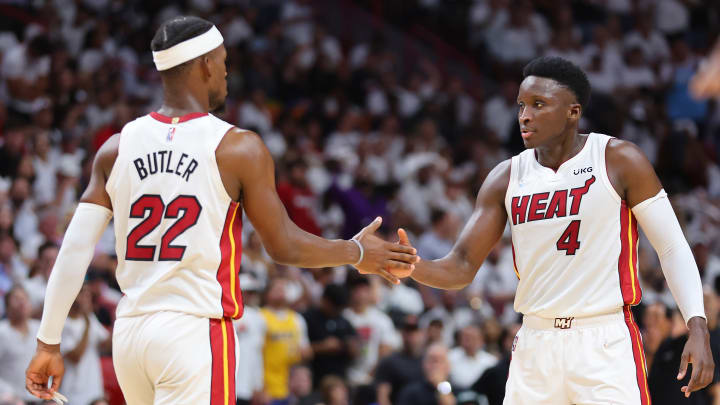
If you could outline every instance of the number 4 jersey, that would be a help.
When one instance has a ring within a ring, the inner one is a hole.
[[[223,137],[233,126],[209,114],[197,113],[171,118],[152,112],[125,125],[120,135],[119,152],[106,185],[113,207],[118,264],[116,277],[124,295],[117,309],[118,318],[160,311],[176,311],[209,318],[240,318],[243,310],[238,274],[240,269],[241,247],[242,208],[226,193],[216,162],[215,151]]]
[[[516,312],[548,318],[592,316],[616,311],[624,305],[634,305],[640,302],[641,292],[638,280],[637,257],[637,224],[630,210],[611,185],[606,171],[605,150],[610,137],[602,134],[590,133],[581,151],[558,168],[557,172],[538,163],[533,149],[529,149],[512,158],[510,179],[505,202],[511,228],[514,263],[519,280],[514,306]]]

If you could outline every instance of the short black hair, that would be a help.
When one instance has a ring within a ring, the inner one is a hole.
[[[162,23],[156,32],[151,42],[151,50],[155,52],[168,49],[175,45],[187,40],[198,36],[210,30],[214,26],[211,22],[201,18],[193,16],[178,16]]]
[[[575,94],[577,100],[581,105],[583,109],[587,106],[590,98],[591,86],[585,73],[581,68],[564,58],[552,56],[545,56],[533,60],[526,65],[523,70],[523,78],[530,76],[542,77],[551,79],[566,87]]]

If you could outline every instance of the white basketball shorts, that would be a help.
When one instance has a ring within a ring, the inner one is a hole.
[[[128,405],[192,404],[235,405],[235,395],[236,339],[232,321],[228,319],[211,319],[175,312],[158,312],[141,316],[117,318],[113,332],[113,363],[121,389]]]
[[[548,319],[531,316],[524,316],[523,325],[515,338],[503,405],[649,405],[650,401],[641,335],[628,306],[615,313],[585,318],[562,318]]]

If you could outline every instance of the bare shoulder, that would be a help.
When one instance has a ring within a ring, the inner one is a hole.
[[[608,143],[605,154],[607,173],[611,183],[620,196],[632,207],[638,203],[655,195],[662,187],[653,167],[649,160],[640,148],[632,142],[612,138]]]
[[[257,133],[232,127],[225,135],[218,146],[216,152],[217,161],[221,164],[221,160],[231,162],[237,162],[238,159],[249,159],[250,161],[257,162],[257,159],[262,159],[270,155],[261,137]]]
[[[102,171],[106,179],[110,174],[110,172],[118,156],[120,140],[120,133],[116,133],[103,143],[96,154],[94,163],[96,167]]]
[[[606,161],[609,163],[623,163],[628,164],[649,162],[647,158],[641,149],[637,145],[632,142],[615,138],[611,138],[608,142],[606,150]]]

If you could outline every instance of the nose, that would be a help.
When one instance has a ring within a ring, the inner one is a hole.
[[[525,125],[529,123],[532,119],[533,117],[531,113],[529,108],[521,108],[518,113],[518,118],[521,125]]]

